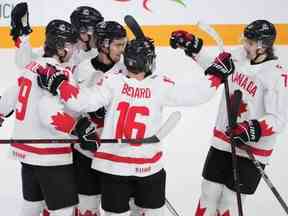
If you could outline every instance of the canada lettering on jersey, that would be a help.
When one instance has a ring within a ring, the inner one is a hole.
[[[248,93],[254,97],[256,94],[257,90],[257,86],[253,80],[252,80],[247,76],[241,73],[237,72],[236,71],[233,75],[232,73],[232,82],[238,85],[244,90],[248,92]]]
[[[129,86],[126,82],[123,86],[121,93],[122,94],[129,96],[129,97],[141,99],[142,98],[151,98],[151,92],[150,88],[141,88]]]

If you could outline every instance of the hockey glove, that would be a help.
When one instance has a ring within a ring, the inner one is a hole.
[[[100,144],[100,139],[96,131],[96,126],[87,118],[89,117],[84,117],[79,119],[72,133],[74,135],[78,136],[78,137],[80,141],[80,147],[85,150],[95,151],[99,148]]]
[[[0,127],[1,127],[5,119],[6,118],[10,117],[14,112],[14,110],[11,111],[11,112],[4,116],[4,115],[0,113]],[[0,98],[1,100],[1,95]]]
[[[250,121],[245,121],[237,124],[233,129],[232,127],[231,133],[233,134],[233,138],[236,143],[236,145],[246,144],[248,142],[257,142],[260,140],[261,136],[261,128],[259,122],[256,120],[248,120]]]
[[[205,71],[205,75],[207,75],[208,74],[217,76],[221,81],[222,82],[224,82],[225,79],[234,72],[235,68],[235,66],[231,57],[231,54],[226,52],[222,52],[216,57],[214,61]]]
[[[184,49],[186,55],[193,57],[193,55],[198,54],[200,51],[203,45],[203,40],[186,31],[178,30],[178,31],[173,31],[170,37],[170,45],[173,49],[182,48]]]
[[[89,112],[88,115],[89,115],[91,119],[96,119],[94,118],[99,119],[103,119],[105,118],[106,110],[104,107],[99,108],[97,111],[91,112]]]
[[[22,2],[20,3],[19,3],[12,9],[11,14],[11,24],[10,22],[11,27],[10,34],[12,37],[15,42],[16,40],[19,36],[31,34],[32,30],[29,24],[29,15],[28,6],[26,2]]]
[[[38,75],[37,77],[37,81],[40,88],[45,89],[52,93],[53,95],[57,95],[57,90],[60,85],[64,80],[68,80],[68,78],[64,73],[63,71],[59,70],[54,66],[49,64],[46,64],[48,65],[44,68],[42,68],[42,67],[37,70]]]

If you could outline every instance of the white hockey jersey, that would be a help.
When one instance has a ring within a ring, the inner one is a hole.
[[[37,83],[37,76],[36,71],[40,66],[45,67],[47,62],[48,63],[56,65],[56,60],[51,58],[41,58],[39,61],[28,64],[21,75],[18,79],[18,84],[6,90],[0,100],[0,113],[6,115],[9,111],[14,110],[16,115],[12,139],[44,139],[69,138],[69,134],[75,123],[75,121],[73,117],[67,113],[58,110],[63,110],[63,105],[56,96],[54,97],[39,87]],[[42,166],[50,166],[70,164],[72,163],[72,150],[70,144],[61,144],[57,143],[43,144],[16,143],[11,145],[11,155],[24,163]],[[72,71],[65,70],[68,75]]]
[[[74,79],[78,83],[80,87],[85,87],[89,88],[94,86],[99,79],[104,77],[104,74],[107,75],[111,73],[115,73],[115,71],[122,72],[126,71],[126,68],[122,61],[117,62],[111,69],[104,73],[100,70],[99,69],[95,69],[92,64],[92,59],[86,59],[76,67],[75,71],[73,75]],[[92,159],[94,158],[94,153],[93,151],[83,150],[80,146],[79,144],[74,144],[74,148],[84,155]],[[104,119],[92,119],[92,120],[96,125],[99,136],[102,132],[103,127],[104,123]],[[82,112],[78,115],[83,114]]]
[[[250,146],[255,157],[263,163],[267,163],[269,157],[272,153],[274,145],[276,141],[276,137],[278,133],[285,129],[288,119],[287,113],[288,109],[288,87],[287,82],[288,74],[288,70],[285,70],[278,60],[272,60],[266,61],[260,64],[251,64],[249,60],[244,56],[242,48],[232,51],[232,57],[234,61],[236,69],[234,74],[229,77],[229,83],[231,98],[234,90],[239,89],[243,94],[238,117],[238,123],[245,120],[256,119],[260,122],[261,128],[261,137],[259,142],[255,143],[246,143]],[[224,92],[223,92],[215,127],[213,132],[212,145],[216,148],[225,151],[231,151],[231,147],[225,134],[227,127],[227,117],[225,97]],[[237,148],[237,154],[241,156],[248,157],[245,151]]]
[[[209,100],[217,89],[211,85],[211,80],[204,76],[204,73],[200,67],[203,77],[196,82],[194,80],[184,85],[177,85],[176,81],[170,79],[164,75],[152,75],[140,81],[126,76],[127,71],[120,73],[117,71],[106,76],[98,81],[96,86],[89,88],[81,87],[72,85],[67,82],[63,82],[59,89],[59,94],[63,102],[71,109],[80,112],[87,112],[95,110],[103,106],[107,106],[107,112],[105,116],[104,128],[102,133],[101,138],[139,138],[139,139],[153,135],[160,127],[162,115],[162,111],[165,106],[191,106],[200,104]],[[151,144],[114,144],[102,144],[96,153],[93,162],[92,167],[99,171],[116,175],[127,176],[146,176],[154,174],[163,168],[163,152],[161,147],[161,143]]]

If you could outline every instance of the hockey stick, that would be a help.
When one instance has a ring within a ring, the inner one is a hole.
[[[243,144],[243,145],[236,146],[246,151],[250,160],[252,161],[260,173],[267,185],[275,196],[286,213],[288,216],[288,207],[284,200],[281,196],[264,170],[261,165],[261,164],[255,157],[251,151],[251,148],[247,145]],[[231,117],[233,124],[236,124],[239,110],[240,103],[242,96],[240,97],[239,92],[238,95],[234,95],[235,97],[233,114]]]
[[[252,160],[252,161],[260,173],[262,177],[277,199],[288,216],[288,207],[287,205],[271,181],[268,176],[265,172],[261,165],[261,164],[255,157],[251,151],[250,147],[248,145],[242,144],[244,145],[236,146],[246,151],[250,160]],[[237,123],[237,119],[242,95],[241,90],[240,93],[239,93],[235,91],[233,100],[234,100],[234,104],[233,102],[234,108],[232,105],[233,111],[232,109],[232,114],[231,118],[234,125]]]
[[[245,150],[246,151],[248,155],[250,160],[252,160],[254,164],[260,173],[262,177],[276,198],[279,202],[282,207],[288,216],[288,207],[286,203],[278,191],[275,187],[262,167],[261,164],[255,157],[251,151],[251,149],[246,145],[241,145],[240,148]]]
[[[124,18],[124,21],[125,23],[132,32],[137,39],[141,39],[145,38],[145,36],[140,26],[136,20],[135,19],[135,18],[130,15],[126,15]]]
[[[171,114],[160,129],[153,135],[149,137],[141,139],[101,139],[100,142],[101,144],[114,143],[121,143],[140,144],[148,144],[155,143],[159,142],[171,132],[177,124],[181,118],[181,112],[177,111]],[[18,143],[33,144],[54,143],[79,143],[79,139],[2,139],[4,140],[0,140],[0,144],[11,144],[15,143],[20,144]]]
[[[165,198],[165,202],[166,206],[170,213],[174,216],[180,216],[176,210],[172,205],[167,198]]]
[[[233,135],[230,133],[231,150],[232,156],[233,177],[235,184],[238,208],[238,212],[239,216],[243,216],[243,210],[241,196],[240,189],[240,185],[239,178],[237,161],[236,150],[236,146],[234,142]],[[212,37],[215,41],[217,45],[220,52],[224,52],[224,45],[223,41],[219,35],[215,30],[214,28],[204,22],[200,21],[197,24],[198,27]],[[224,87],[226,103],[227,112],[228,126],[230,130],[233,126],[234,126],[232,120],[231,104],[230,97],[228,80],[226,79],[224,82]],[[221,63],[222,62],[218,57],[218,61]],[[221,65],[225,68],[224,64]]]

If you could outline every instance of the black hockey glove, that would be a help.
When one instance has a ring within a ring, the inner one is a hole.
[[[47,65],[45,68],[39,68],[37,71],[38,75],[37,78],[38,86],[43,89],[45,89],[52,93],[53,95],[57,95],[57,90],[60,85],[64,80],[68,80],[68,78],[64,73],[64,72],[58,69],[55,66],[48,64]]]
[[[104,107],[99,108],[97,111],[91,112],[88,113],[88,114],[92,120],[95,119],[103,119],[105,118],[106,110]]]
[[[85,150],[95,151],[99,148],[100,144],[100,140],[99,136],[96,131],[96,126],[87,118],[89,117],[84,117],[79,119],[72,133],[74,135],[78,136],[78,137],[80,141],[80,147]]]
[[[216,57],[214,61],[205,71],[205,75],[207,75],[208,74],[217,76],[221,81],[222,82],[224,82],[225,79],[234,72],[235,68],[235,66],[231,57],[231,54],[226,52],[222,52]]]
[[[234,140],[236,143],[236,145],[246,144],[248,142],[257,142],[260,140],[261,136],[261,128],[259,122],[256,120],[248,120],[250,121],[245,121],[237,124],[234,128],[232,128],[231,132],[233,135]]]
[[[10,34],[12,37],[15,42],[16,40],[19,36],[31,34],[32,30],[29,24],[29,15],[28,6],[26,2],[22,2],[20,3],[19,3],[12,9],[11,14],[11,24],[10,22],[11,27]]]
[[[8,115],[4,115],[0,113],[0,128],[5,120],[5,118],[7,118],[11,116],[14,112],[14,110],[12,110]],[[0,98],[1,100],[1,95]]]
[[[173,49],[182,48],[184,49],[186,55],[193,57],[194,55],[199,53],[203,45],[203,41],[202,39],[197,37],[190,33],[182,30],[172,32],[170,38],[170,45]]]

